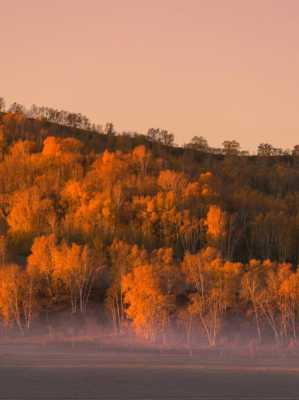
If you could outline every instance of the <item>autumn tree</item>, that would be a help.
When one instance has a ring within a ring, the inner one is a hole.
[[[274,149],[272,145],[267,143],[260,143],[257,150],[257,154],[260,156],[268,157],[273,155],[274,151]]]
[[[55,248],[53,252],[54,267],[53,276],[62,283],[69,297],[72,313],[79,311],[82,313],[86,312],[91,292],[95,281],[103,267],[102,262],[99,257],[96,257],[87,245],[79,245],[75,243],[68,245],[66,243],[62,243],[61,245]]]
[[[55,212],[53,208],[51,200],[47,198],[43,198],[36,187],[32,187],[29,189],[17,192],[12,195],[10,210],[7,220],[10,229],[10,233],[18,240],[24,241],[25,244],[28,240],[30,241],[32,237],[45,233],[51,233],[52,230],[55,223]]]
[[[186,145],[186,148],[189,148],[198,151],[204,152],[208,152],[209,148],[208,141],[202,136],[194,136],[191,140],[191,142]]]
[[[55,268],[54,259],[54,255],[57,245],[55,236],[53,234],[46,236],[40,236],[35,239],[32,245],[31,252],[27,259],[27,268],[28,272],[36,282],[35,283],[41,293],[40,300],[41,306],[45,307],[47,311],[52,308],[50,307],[59,300],[59,293],[56,278],[54,274]]]
[[[107,122],[104,129],[104,133],[109,136],[114,136],[116,133],[114,126],[114,124],[110,122],[108,124]]]
[[[137,171],[140,172],[141,177],[143,178],[147,175],[151,159],[151,155],[150,151],[147,150],[145,146],[141,145],[136,147],[132,150],[132,154],[133,162],[137,164],[136,165],[138,169]]]
[[[234,156],[239,155],[240,151],[240,145],[237,141],[233,140],[227,140],[223,142],[223,150],[224,154],[230,156]]]
[[[194,253],[197,251],[201,243],[204,239],[204,223],[203,219],[198,218],[190,216],[189,210],[187,210],[182,213],[181,223],[179,229],[179,235],[181,244],[184,252],[190,251],[188,252]]]
[[[172,171],[168,170],[164,170],[160,172],[157,183],[164,191],[171,192],[175,193],[177,196],[180,195],[183,190],[187,184],[187,178],[183,173],[179,173]]]
[[[36,304],[35,298],[36,294],[32,279],[26,271],[22,271],[18,265],[6,265],[0,268],[0,314],[6,327],[15,324],[22,334],[25,328],[29,329],[33,318],[34,308]]]
[[[121,332],[122,326],[126,316],[124,304],[124,297],[122,283],[124,276],[130,272],[133,268],[146,262],[147,258],[147,253],[136,245],[132,245],[120,240],[114,240],[109,249],[109,255],[111,267],[111,283],[107,293],[106,304],[111,314],[115,332],[117,333]]]
[[[160,281],[152,265],[150,264],[143,264],[135,267],[133,270],[123,277],[122,284],[122,289],[124,293],[124,300],[127,307],[126,311],[129,318],[133,321],[133,325],[136,333],[152,341],[156,340],[159,334],[161,334],[165,328],[165,321],[168,320],[169,308],[169,295],[163,291]]]
[[[168,132],[167,130],[161,129],[150,128],[147,133],[147,136],[150,141],[162,144],[166,146],[172,146],[174,143],[174,136],[173,134]]]
[[[16,159],[19,158],[25,158],[35,151],[35,143],[31,141],[27,140],[21,140],[16,142],[10,147],[10,153],[12,157]]]
[[[223,212],[219,206],[214,205],[210,205],[208,209],[207,215],[204,224],[206,226],[208,242],[214,246],[216,246],[221,252],[223,256],[227,256],[227,245],[228,233],[229,233],[227,228],[230,227],[228,223],[230,220],[227,215],[227,213]]]
[[[206,219],[205,224],[207,228],[207,232],[210,237],[216,239],[220,238],[224,233],[225,227],[225,215],[218,206],[210,206],[207,215]]]
[[[74,180],[69,180],[61,192],[61,198],[66,211],[62,223],[62,228],[65,236],[71,239],[74,238],[83,238],[91,240],[92,237],[96,236],[100,228],[104,222],[102,217],[103,209],[105,206],[104,193],[101,195],[89,189],[82,181]]]
[[[277,343],[281,343],[285,342],[291,337],[296,338],[296,329],[298,310],[298,297],[299,293],[298,278],[298,273],[293,272],[290,264],[276,264],[268,260],[261,262],[255,260],[251,260],[243,277],[241,296],[250,302],[254,313],[259,341],[261,342],[262,338],[262,328],[268,327],[272,332]]]
[[[290,273],[290,266],[288,266],[283,268],[287,269],[286,270],[286,275],[280,284],[279,293],[279,308],[282,316],[281,321],[281,333],[284,340],[286,340],[290,337],[297,341],[297,331],[299,308],[299,274],[298,270],[294,273]]]
[[[256,260],[250,260],[247,269],[242,278],[241,285],[241,298],[245,299],[246,301],[250,302],[254,315],[256,326],[257,334],[259,342],[263,341],[262,340],[262,329],[261,327],[262,311],[260,307],[260,299],[264,284],[264,275],[263,266]]]
[[[198,319],[210,346],[214,346],[218,337],[225,312],[235,301],[235,290],[239,276],[241,265],[236,263],[223,262],[220,257],[216,249],[209,247],[194,255],[187,253],[182,263],[182,270],[186,277],[186,281],[190,286],[190,290],[188,312],[193,316]]]

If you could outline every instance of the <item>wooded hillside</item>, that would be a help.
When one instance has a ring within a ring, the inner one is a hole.
[[[166,335],[170,326],[182,331],[189,341],[193,325],[198,335],[205,336],[212,346],[231,319],[237,331],[248,325],[261,341],[266,333],[282,343],[296,337],[299,312],[299,275],[297,271],[299,244],[299,160],[295,145],[293,152],[273,151],[263,143],[257,156],[249,156],[233,141],[227,141],[222,150],[209,148],[203,138],[196,138],[183,148],[175,146],[173,135],[164,130],[150,129],[147,135],[116,132],[111,123],[103,129],[92,125],[87,118],[77,114],[56,114],[53,109],[37,108],[28,114],[17,104],[0,115],[0,314],[3,325],[7,327],[17,326],[22,333],[46,314],[68,309],[71,313],[85,313],[90,305],[105,305],[107,316],[117,333],[131,325],[136,333],[152,340],[159,340]]]

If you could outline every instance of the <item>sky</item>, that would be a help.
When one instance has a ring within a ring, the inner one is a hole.
[[[224,140],[238,140],[243,149],[254,150],[259,143],[267,142],[277,147],[292,148],[299,140],[299,0],[48,0],[0,0],[0,95],[10,102],[16,101],[26,105],[39,104],[85,114],[97,123],[114,122],[116,129],[145,132],[151,127],[159,127],[174,133],[178,144],[187,143],[195,135],[207,137],[210,146],[220,146]]]

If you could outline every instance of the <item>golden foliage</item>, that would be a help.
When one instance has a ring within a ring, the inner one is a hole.
[[[214,239],[218,239],[225,234],[225,230],[226,218],[225,213],[223,213],[219,207],[214,205],[210,205],[209,208],[206,219],[205,224],[207,226],[207,230],[208,234],[209,235]]]
[[[7,220],[12,233],[27,234],[45,233],[51,231],[51,217],[55,217],[54,211],[50,200],[46,198],[42,198],[40,193],[37,187],[34,186],[26,190],[14,193],[11,199],[11,208]]]
[[[148,264],[144,264],[136,267],[122,279],[122,287],[124,294],[124,300],[128,307],[126,311],[129,318],[132,319],[134,327],[137,333],[151,340],[155,340],[157,334],[165,329],[165,324],[168,318],[169,306],[169,300],[167,295],[162,291],[159,280],[152,265]]]
[[[29,328],[33,317],[34,309],[36,305],[35,300],[35,289],[32,278],[26,271],[22,271],[18,265],[11,264],[0,267],[0,315],[5,325],[8,326],[15,323],[22,333],[24,328]]]

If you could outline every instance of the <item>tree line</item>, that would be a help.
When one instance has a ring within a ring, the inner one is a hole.
[[[88,117],[79,113],[75,113],[44,106],[38,106],[34,104],[28,109],[20,103],[15,102],[6,107],[6,102],[4,98],[0,96],[0,113],[6,112],[22,117],[30,118],[35,120],[46,121],[68,127],[88,131],[101,133],[110,136],[120,135],[127,136],[140,136],[141,140],[144,135],[148,142],[159,144],[166,146],[176,146],[174,135],[166,129],[152,128],[148,129],[146,135],[136,132],[117,132],[112,122],[108,122],[103,126],[99,124],[92,123]],[[201,136],[194,136],[189,143],[184,144],[184,148],[206,153],[217,155],[236,156],[249,156],[249,151],[241,149],[240,143],[235,140],[225,140],[220,148],[211,147],[205,137]],[[294,145],[293,149],[287,149],[277,148],[268,143],[260,143],[257,148],[256,154],[262,157],[299,156],[299,145]]]

